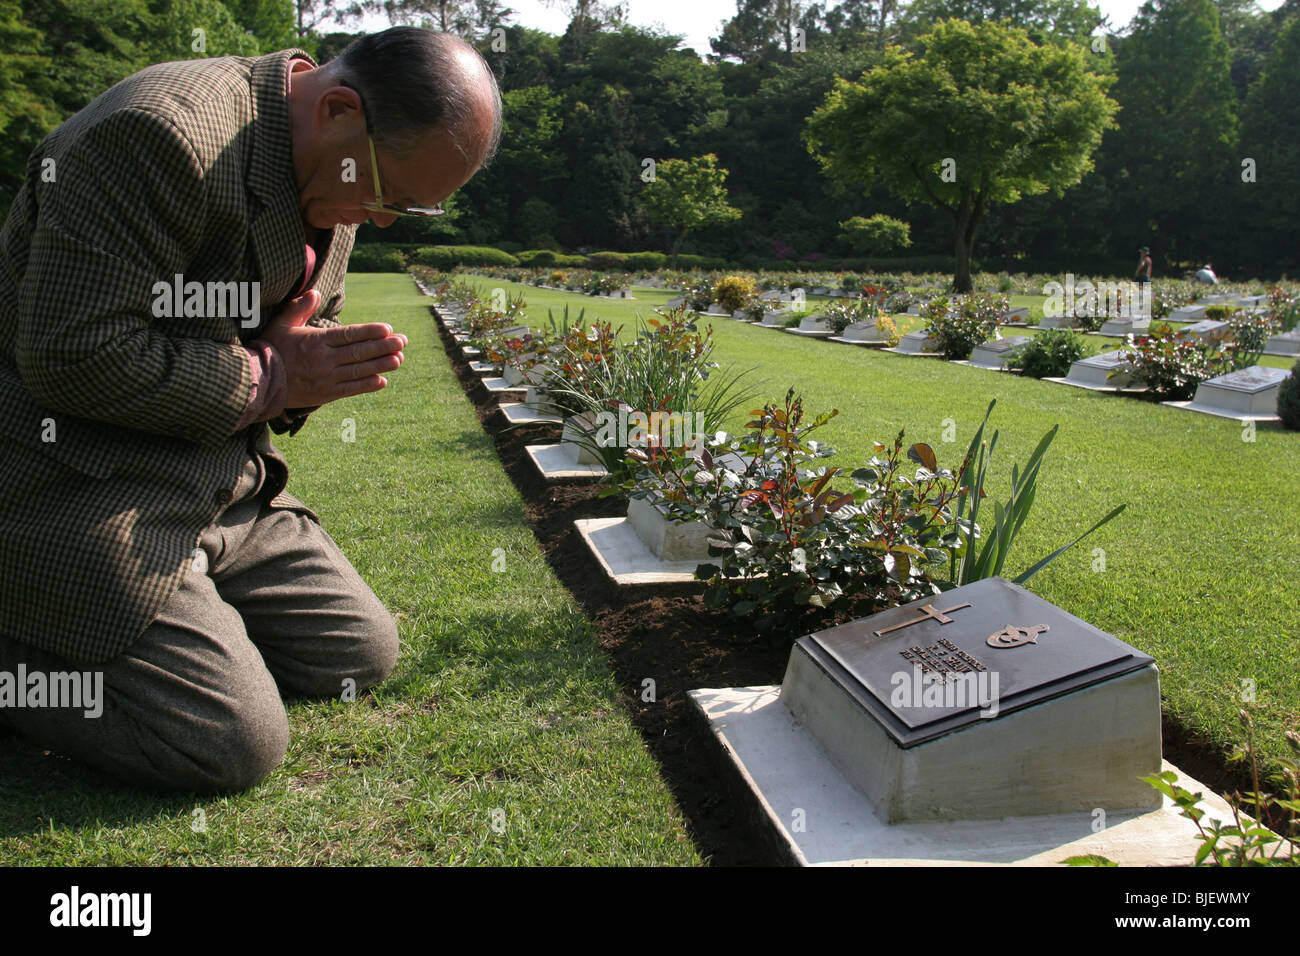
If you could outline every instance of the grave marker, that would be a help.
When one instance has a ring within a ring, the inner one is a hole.
[[[1164,402],[1172,406],[1238,420],[1266,421],[1277,420],[1277,404],[1280,385],[1289,375],[1288,370],[1256,365],[1200,382],[1192,402]]]
[[[1005,361],[1032,341],[1032,336],[1010,336],[988,341],[973,348],[969,362],[971,366],[995,370],[1004,370]]]
[[[1066,377],[1049,377],[1044,380],[1100,391],[1113,391],[1134,388],[1134,379],[1129,362],[1123,358],[1126,350],[1114,350],[1094,356],[1085,357],[1073,363]],[[1111,377],[1112,372],[1120,373]]]

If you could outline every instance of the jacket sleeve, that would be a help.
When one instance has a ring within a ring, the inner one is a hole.
[[[50,409],[152,433],[217,445],[230,436],[248,404],[251,380],[243,347],[208,337],[177,334],[184,321],[173,323],[170,334],[157,328],[155,286],[183,273],[203,243],[206,191],[202,169],[185,135],[163,116],[141,109],[118,110],[87,130],[59,156],[53,181],[38,188],[38,216],[27,268],[19,288],[15,357],[18,370],[36,400]]]

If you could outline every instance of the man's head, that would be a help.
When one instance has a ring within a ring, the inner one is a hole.
[[[471,46],[454,36],[411,27],[397,27],[357,39],[332,62],[291,76],[291,105],[294,163],[304,220],[321,229],[371,219],[379,226],[389,225],[396,217],[367,211],[360,204],[375,200],[374,176],[368,137],[373,137],[384,203],[405,207],[431,207],[463,185],[494,154],[501,135],[501,98],[491,69]]]

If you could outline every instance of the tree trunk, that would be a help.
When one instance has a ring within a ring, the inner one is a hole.
[[[963,294],[971,292],[973,288],[971,273],[971,249],[968,228],[970,216],[968,213],[957,218],[955,230],[956,238],[955,254],[956,262],[953,286],[956,293]]]
[[[686,234],[686,229],[679,227],[676,232],[670,255],[670,269],[676,272],[678,254],[680,246]]]
[[[954,213],[956,245],[956,259],[954,281],[954,292],[961,294],[973,292],[971,265],[976,231],[984,210],[985,203],[983,187],[974,195],[968,186],[960,205]]]

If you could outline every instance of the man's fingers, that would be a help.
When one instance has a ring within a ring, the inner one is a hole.
[[[350,397],[380,390],[388,384],[387,380],[380,375],[370,375],[364,378],[341,383],[335,386],[333,393],[333,399]]]
[[[351,381],[358,380],[395,370],[402,362],[401,354],[393,354],[384,356],[368,361],[351,364],[344,367],[347,379]]]
[[[338,326],[327,330],[325,334],[325,341],[329,344],[336,347],[342,347],[365,341],[389,338],[400,339],[405,346],[406,336],[394,336],[391,326],[385,323],[366,323],[366,324]]]

